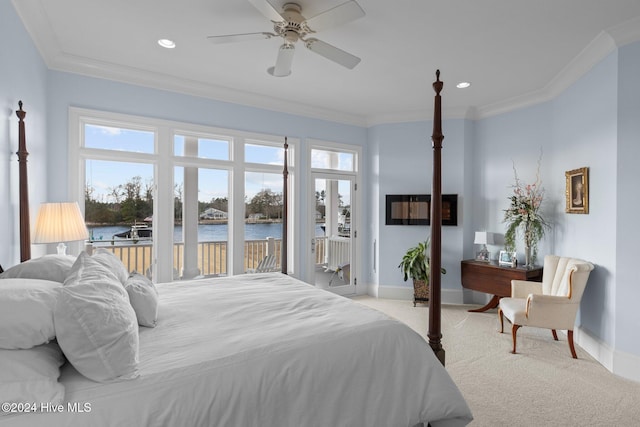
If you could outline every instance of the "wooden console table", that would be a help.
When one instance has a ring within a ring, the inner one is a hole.
[[[461,263],[461,276],[462,286],[467,289],[486,293],[493,294],[492,298],[484,307],[468,311],[473,312],[483,312],[498,306],[500,298],[511,296],[511,280],[515,280],[542,281],[542,275],[543,269],[541,266],[528,268],[519,266],[515,267],[499,265],[497,261],[485,262],[473,260],[463,260]]]

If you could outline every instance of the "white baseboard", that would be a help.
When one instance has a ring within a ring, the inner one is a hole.
[[[612,373],[619,376],[633,381],[640,382],[640,356],[613,349],[608,345],[581,328],[576,328],[574,335],[575,342],[608,370]]]

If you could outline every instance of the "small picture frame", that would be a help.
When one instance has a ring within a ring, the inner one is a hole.
[[[476,261],[489,262],[490,260],[491,254],[490,252],[485,250],[482,250],[476,253]]]
[[[513,261],[516,256],[516,252],[509,252],[505,250],[501,250],[499,254],[499,256],[498,261],[499,265],[509,265],[509,266],[513,265]]]
[[[566,184],[566,213],[583,214],[588,214],[589,208],[589,189],[588,168],[586,167],[580,168],[565,172]]]

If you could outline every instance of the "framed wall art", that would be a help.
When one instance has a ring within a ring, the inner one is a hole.
[[[588,214],[589,204],[589,189],[588,168],[586,167],[580,168],[565,172],[566,184],[566,213],[584,214]]]

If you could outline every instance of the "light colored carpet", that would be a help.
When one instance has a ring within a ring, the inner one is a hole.
[[[612,374],[577,345],[577,361],[571,357],[565,334],[558,333],[559,341],[554,341],[550,330],[523,327],[518,332],[518,354],[511,354],[511,324],[505,320],[505,334],[500,334],[496,310],[480,313],[468,313],[468,309],[478,306],[454,305],[442,305],[442,343],[446,353],[445,366],[466,399],[474,415],[472,426],[640,426],[640,384]],[[428,340],[428,307],[424,305],[413,306],[411,301],[389,300],[364,296],[354,298],[355,301],[383,312],[407,324]]]

